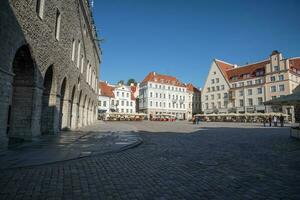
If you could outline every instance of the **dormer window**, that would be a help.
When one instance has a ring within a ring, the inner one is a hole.
[[[238,77],[237,76],[233,76],[230,78],[234,81],[237,81],[238,79]]]
[[[250,74],[244,74],[242,75],[243,79],[250,78]]]

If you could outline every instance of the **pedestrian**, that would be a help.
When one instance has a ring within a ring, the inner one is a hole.
[[[284,125],[284,118],[282,114],[281,114],[279,119],[280,121],[281,127],[285,126]]]
[[[269,115],[269,125],[271,128],[272,124],[272,117],[273,116]]]
[[[267,117],[263,117],[262,121],[263,119],[263,124],[265,128],[266,126],[266,124],[268,120],[267,121]]]
[[[196,119],[196,124],[199,124],[200,120],[200,117],[197,116]]]
[[[273,118],[274,126],[277,127],[277,116],[274,116]]]
[[[194,115],[192,118],[192,123],[195,124],[196,124],[196,120]]]

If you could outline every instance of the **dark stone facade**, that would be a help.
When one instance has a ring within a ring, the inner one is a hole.
[[[93,123],[96,119],[97,113],[97,87],[99,68],[101,61],[101,50],[98,45],[96,32],[88,2],[84,0],[65,0],[61,1],[55,0],[2,0],[0,7],[0,76],[0,139],[9,138],[30,140],[35,136],[43,134],[56,134],[62,129],[73,129]]]

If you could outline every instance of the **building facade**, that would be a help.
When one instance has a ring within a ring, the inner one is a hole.
[[[36,0],[32,1],[2,1],[0,8],[0,36],[1,40],[0,73],[0,135],[14,139],[29,140],[33,137],[43,134],[56,134],[62,129],[73,129],[93,123],[97,115],[97,88],[101,51],[97,42],[97,35],[88,1],[82,0],[49,1],[44,0]]]
[[[140,112],[147,114],[148,119],[154,116],[163,114],[167,114],[175,116],[179,119],[187,119],[186,113],[187,111],[187,107],[188,95],[186,85],[184,84],[176,78],[171,76],[159,74],[155,72],[150,72],[140,84],[139,97],[139,106]]]
[[[137,87],[132,85],[131,86],[121,85],[122,84],[116,85],[111,85],[106,82],[100,81],[99,84],[98,108],[98,112],[103,113],[107,113],[116,112],[120,113],[131,114],[136,113],[136,100],[135,95]]]
[[[187,84],[186,88],[187,88],[188,97],[187,108],[187,119],[190,120],[192,119],[195,114],[197,114],[201,113],[201,107],[202,109],[201,100],[201,93],[200,89],[196,88],[193,84],[189,83],[191,84]]]
[[[283,112],[292,115],[293,113],[293,107],[276,107],[264,106],[263,102],[284,95],[291,94],[294,89],[300,82],[300,58],[294,58],[284,59],[281,53],[277,51],[273,51],[269,58],[265,60],[243,66],[239,66],[230,63],[215,59],[212,64],[202,93],[202,109],[205,114],[212,113],[229,113],[234,112],[238,113],[255,112]]]

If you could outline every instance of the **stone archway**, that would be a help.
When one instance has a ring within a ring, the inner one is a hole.
[[[62,84],[61,83],[60,96],[60,126],[61,130],[69,128],[68,126],[69,124],[69,102],[68,93],[69,95],[68,89],[67,80],[68,79],[64,78]]]
[[[33,60],[28,46],[24,45],[18,49],[13,62],[13,70],[14,76],[12,85],[11,102],[9,108],[7,128],[10,139],[28,139],[30,140],[32,136],[40,135],[40,127],[41,101],[42,91],[41,87],[38,87],[38,81],[41,76],[39,72],[36,68]]]
[[[47,70],[44,77],[44,82],[43,87],[44,87],[43,91],[42,102],[41,126],[41,133],[44,134],[56,134],[58,130],[57,129],[57,110],[56,101],[57,97],[56,92],[56,80],[54,76],[53,70],[53,66],[50,66]]]

